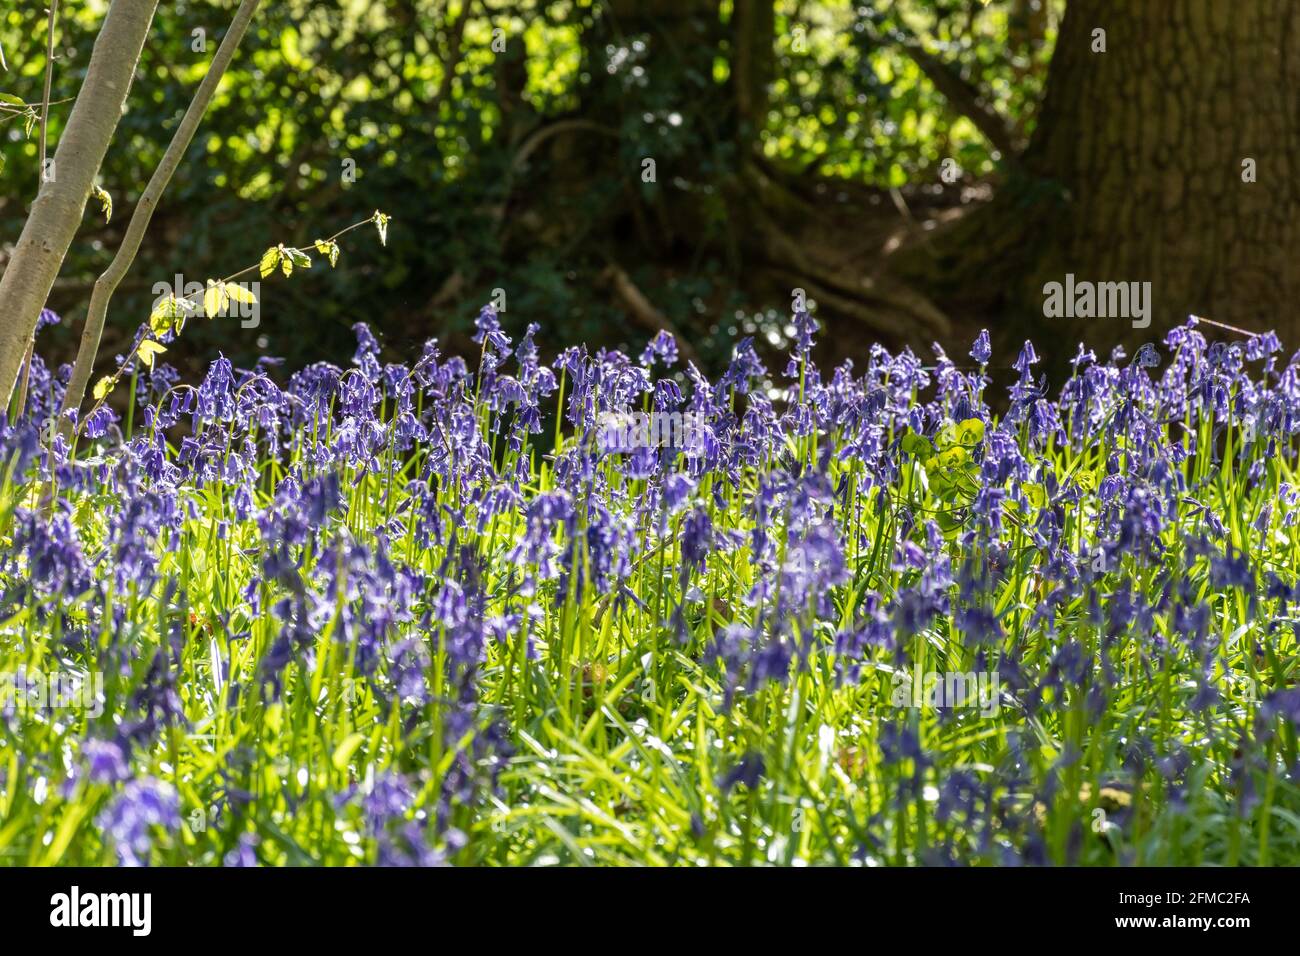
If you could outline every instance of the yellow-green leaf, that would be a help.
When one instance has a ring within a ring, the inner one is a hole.
[[[208,318],[215,318],[224,313],[229,302],[229,297],[224,283],[209,280],[204,295],[203,304],[205,312]]]
[[[1025,483],[1022,488],[1028,501],[1033,507],[1041,509],[1046,505],[1047,499],[1046,492],[1042,485],[1034,483]]]
[[[172,306],[173,296],[168,296],[157,303],[150,314],[149,321],[151,331],[156,335],[161,335],[170,330],[172,318]]]
[[[114,384],[113,377],[105,374],[96,384],[93,390],[93,398],[97,401],[102,401],[110,392]]]
[[[241,284],[235,283],[225,283],[225,291],[230,298],[237,302],[248,304],[256,304],[257,299],[253,292]]]
[[[983,439],[985,432],[984,422],[976,418],[971,418],[960,423],[957,427],[958,442],[968,446],[977,444]]]
[[[155,341],[146,339],[140,343],[137,352],[143,364],[152,369],[154,365],[154,360],[156,356],[166,352],[166,347]]]
[[[336,241],[317,239],[314,244],[318,252],[327,257],[331,267],[335,267],[339,254],[339,247]]]
[[[280,251],[278,247],[271,247],[262,255],[259,265],[260,278],[265,278],[273,272],[280,258]]]
[[[959,445],[955,445],[938,454],[937,460],[940,467],[946,469],[950,469],[955,468],[965,463],[970,457],[967,449]]]

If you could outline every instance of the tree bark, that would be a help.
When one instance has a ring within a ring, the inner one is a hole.
[[[1177,3],[1134,3],[1129,0],[1070,0],[1052,68],[1041,122],[1025,161],[1030,171],[1063,184],[1070,211],[1069,230],[1062,233],[1063,264],[1082,279],[1153,282],[1154,326],[1164,329],[1196,313],[1261,332],[1284,322],[1296,346],[1294,304],[1300,296],[1300,112],[1300,60],[1291,49],[1300,36],[1300,7],[1286,0],[1187,0]],[[1095,29],[1106,30],[1107,53],[1092,53]],[[1243,162],[1256,163],[1258,182],[1243,182]]]
[[[1300,35],[1300,7],[1285,0],[1188,0],[1134,3],[1130,0],[1069,0],[1051,65],[1041,117],[1023,157],[1024,175],[1008,179],[991,205],[970,215],[926,249],[911,249],[897,258],[896,273],[926,289],[940,288],[937,299],[956,315],[954,306],[1001,318],[1008,338],[1048,334],[1098,349],[1156,341],[1193,313],[1254,331],[1276,329],[1290,348],[1300,345],[1300,319],[1291,307],[1300,296],[1300,59],[1291,52]],[[1123,317],[1064,319],[1044,318],[1045,283],[1064,282],[1068,272],[1081,282],[1151,282],[1151,326],[1137,329]],[[1106,52],[1094,52],[1095,30],[1105,30]],[[1258,182],[1243,181],[1246,160],[1254,161]]]
[[[39,125],[38,164],[38,183],[43,184],[45,175],[48,141],[48,112],[50,103],[54,57],[54,35],[57,19],[58,0],[49,0],[47,15],[46,56],[43,92]],[[25,410],[31,362],[34,354],[35,335],[28,339],[20,373],[17,399],[14,405],[15,417],[21,417]]]
[[[95,283],[72,375],[65,393],[60,418],[66,435],[72,429],[66,413],[80,406],[97,354],[110,300],[135,259],[156,207],[171,178],[184,156],[216,90],[243,37],[261,0],[242,0],[204,78],[201,82],[165,153],[136,205],[121,244],[110,265]]]
[[[0,405],[7,405],[39,315],[78,228],[97,173],[116,129],[158,0],[113,0],[95,43],[85,79],[55,152],[55,174],[52,182],[44,182],[0,282]]]

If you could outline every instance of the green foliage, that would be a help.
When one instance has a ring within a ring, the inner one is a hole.
[[[267,351],[298,361],[347,354],[350,324],[360,316],[384,328],[395,348],[414,347],[430,331],[457,337],[494,287],[509,290],[508,326],[543,317],[569,340],[594,332],[618,344],[631,329],[598,280],[616,237],[629,237],[625,267],[650,257],[671,263],[638,279],[654,303],[709,347],[696,304],[732,310],[739,276],[733,218],[721,196],[739,161],[729,101],[734,57],[730,4],[697,7],[714,13],[699,44],[678,43],[651,20],[613,25],[591,0],[530,0],[500,11],[470,0],[346,0],[336,3],[287,0],[261,8],[160,208],[133,272],[115,302],[106,347],[150,313],[150,284],[180,272],[206,275],[246,253],[248,240],[323,221],[352,221],[376,206],[397,210],[409,225],[383,257],[367,249],[309,291],[287,286],[269,293],[258,335],[236,337],[208,328],[190,340],[196,355],[220,350],[243,362]],[[901,29],[958,67],[1004,117],[1030,117],[1039,96],[1055,23],[1030,42],[1017,41],[1021,0],[915,0],[886,4],[778,1],[775,14],[767,114],[757,137],[763,155],[780,170],[811,183],[822,177],[873,187],[937,181],[936,164],[951,156],[972,176],[994,169],[986,142],[934,89],[894,40]],[[103,188],[129,210],[153,171],[229,20],[235,2],[182,0],[159,8],[117,140],[102,171]],[[32,128],[44,78],[44,28],[39,4],[0,13],[0,38],[9,66],[0,124]],[[102,15],[102,3],[61,10],[50,144],[56,145]],[[65,268],[67,282],[50,306],[76,314],[125,227],[122,217],[111,222],[87,222]],[[0,202],[0,227],[15,234],[38,176],[36,143],[11,131],[0,152],[8,199]],[[665,182],[688,192],[704,223],[665,221]],[[538,131],[576,118],[590,123],[551,155],[552,137],[520,159]],[[658,160],[660,181],[647,185],[637,175],[644,156]],[[635,195],[642,208],[631,217],[612,208]],[[76,328],[54,333],[70,351]],[[525,306],[546,302],[546,313],[527,317]],[[495,29],[509,41],[504,52],[494,49]],[[205,31],[206,48],[195,50],[198,29]]]

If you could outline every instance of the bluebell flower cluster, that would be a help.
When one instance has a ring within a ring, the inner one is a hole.
[[[134,416],[99,402],[69,441],[44,429],[69,375],[33,361],[25,414],[0,426],[0,663],[32,654],[105,675],[103,714],[51,718],[1,706],[0,805],[22,804],[40,786],[42,820],[71,827],[57,852],[105,862],[440,864],[584,859],[996,863],[1159,860],[1140,834],[1172,831],[1193,808],[1227,821],[1299,808],[1296,689],[1300,354],[1284,362],[1275,335],[1212,344],[1194,320],[1129,358],[1119,350],[1104,364],[1082,347],[1060,392],[1050,395],[1031,342],[1018,352],[1008,393],[993,397],[987,331],[970,348],[975,367],[880,347],[824,376],[813,360],[818,322],[796,314],[788,365],[773,376],[752,340],[739,341],[724,374],[713,382],[661,331],[638,356],[572,346],[545,363],[533,324],[514,342],[490,306],[475,319],[476,366],[428,342],[413,366],[385,361],[385,346],[360,322],[352,366],[314,365],[282,378],[273,362],[242,370],[220,356],[195,386],[162,364],[138,378]],[[700,448],[601,448],[602,415],[687,411],[704,424]],[[910,674],[997,673],[997,713],[898,703],[891,691]],[[181,821],[217,801],[229,808],[200,832]],[[792,806],[821,820],[792,832]]]

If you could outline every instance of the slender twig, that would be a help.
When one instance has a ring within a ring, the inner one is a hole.
[[[1204,324],[1212,326],[1253,338],[1258,336],[1260,333],[1244,329],[1200,316],[1190,316],[1194,320],[1196,324]]]
[[[50,0],[47,25],[47,53],[42,102],[41,103],[39,150],[42,182],[44,181],[44,170],[47,152],[48,110],[50,103],[54,55],[54,34],[57,17],[58,0]]]
[[[77,433],[88,419],[94,415],[107,400],[108,396],[124,374],[132,365],[135,358],[134,350],[109,378],[110,385],[103,396],[95,401],[88,413],[73,425],[66,416],[69,409],[65,406],[62,416],[63,420],[62,427],[66,432]],[[377,214],[343,228],[321,242],[326,244],[333,243],[343,236],[359,228],[376,222]],[[260,263],[239,270],[222,279],[217,281],[217,285],[225,285],[260,269]],[[201,300],[202,293],[197,293],[198,299],[193,295],[177,299],[177,303],[190,302],[196,307]],[[295,252],[306,255],[307,249],[302,247],[283,247],[286,254]],[[314,243],[307,248],[315,248]]]
[[[25,103],[21,106],[4,103],[0,103],[0,113],[8,113],[18,115],[24,115],[34,111],[36,107],[45,107],[62,105],[73,101],[75,97],[66,97],[59,100],[49,101],[47,92],[44,101]]]

